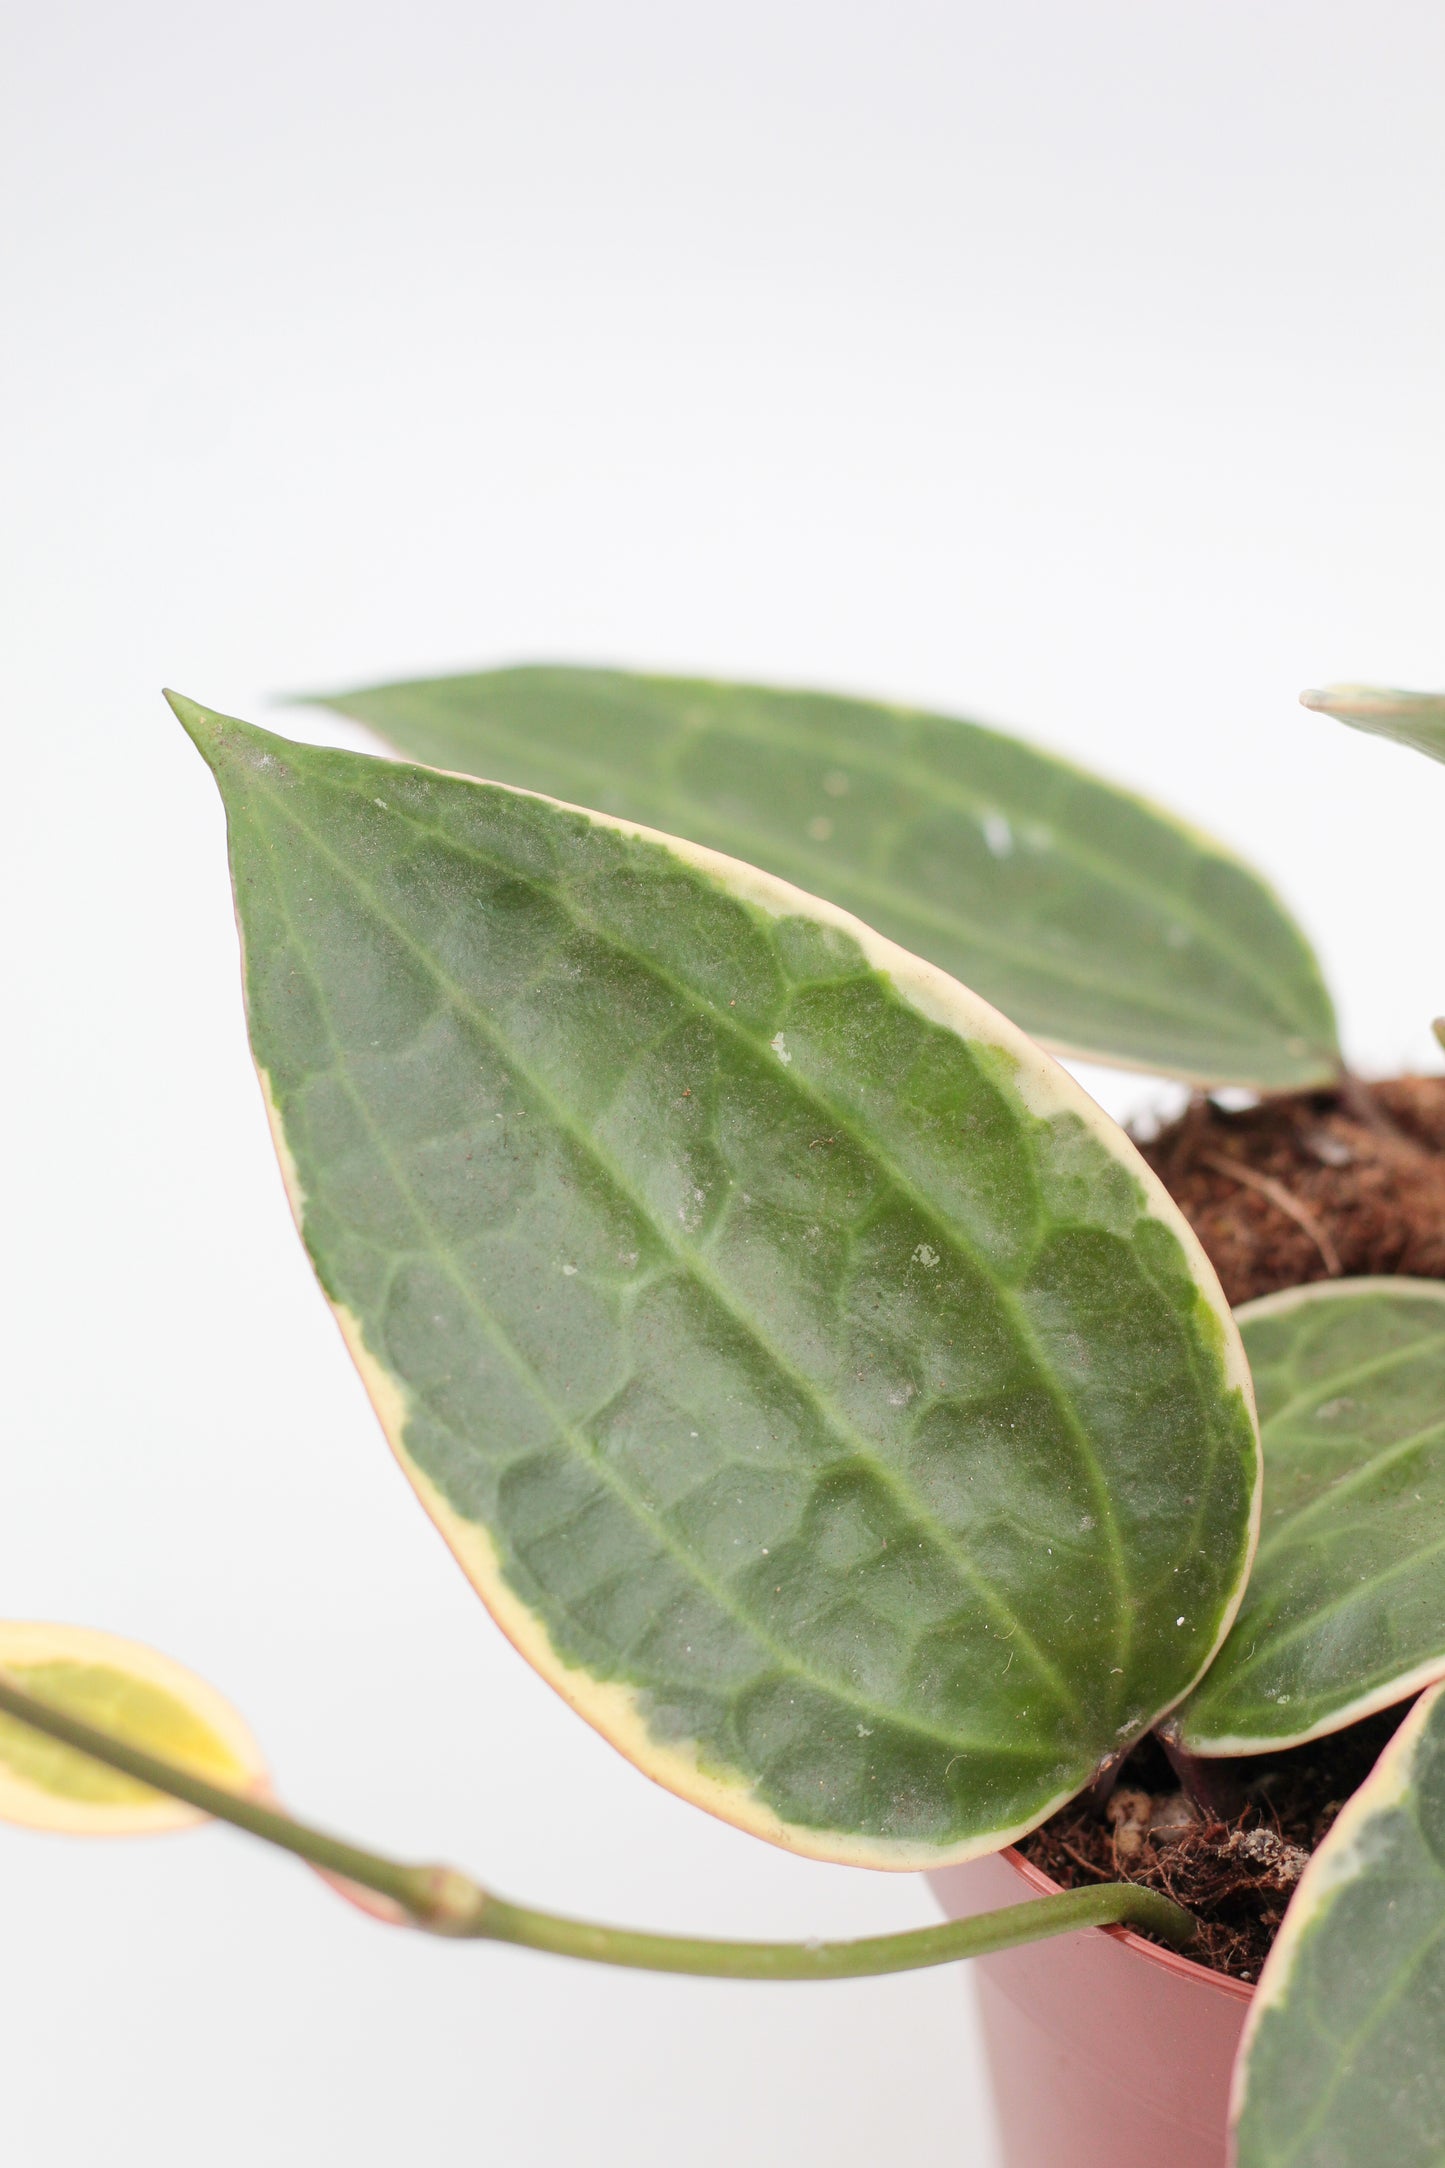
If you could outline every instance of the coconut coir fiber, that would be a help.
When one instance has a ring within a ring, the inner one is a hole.
[[[1445,1077],[1407,1077],[1355,1088],[1353,1107],[1335,1090],[1271,1096],[1245,1111],[1225,1111],[1204,1097],[1193,1100],[1182,1117],[1140,1148],[1190,1221],[1217,1272],[1232,1306],[1284,1288],[1330,1277],[1393,1274],[1445,1278]]]
[[[1133,1880],[1164,1892],[1193,1913],[1199,1926],[1186,1954],[1194,1961],[1248,1982],[1255,1981],[1310,1854],[1327,1833],[1343,1803],[1365,1778],[1405,1711],[1397,1707],[1305,1747],[1258,1760],[1205,1763],[1202,1776],[1232,1793],[1213,1807],[1194,1808],[1155,1738],[1143,1740],[1124,1764],[1118,1785],[1102,1810],[1079,1798],[1019,1843],[1020,1852],[1063,1888],[1078,1888],[1100,1881]]]
[[[1226,1111],[1203,1097],[1141,1149],[1193,1226],[1233,1305],[1301,1283],[1335,1277],[1396,1274],[1445,1278],[1445,1078],[1406,1077],[1374,1085],[1270,1097],[1243,1111]],[[1021,1842],[1020,1851],[1063,1888],[1125,1878],[1162,1890],[1189,1909],[1200,1923],[1190,1957],[1244,1981],[1255,1981],[1306,1860],[1371,1767],[1404,1712],[1398,1707],[1333,1736],[1264,1760],[1202,1764],[1197,1782],[1216,1791],[1210,1804],[1191,1805],[1156,1739],[1146,1739],[1129,1757],[1107,1802],[1075,1801]]]

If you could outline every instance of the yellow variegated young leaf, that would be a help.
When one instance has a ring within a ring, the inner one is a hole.
[[[0,1673],[28,1693],[93,1726],[230,1790],[252,1792],[265,1788],[266,1773],[260,1750],[242,1719],[215,1689],[179,1664],[147,1646],[104,1632],[68,1625],[0,1621]],[[118,1835],[184,1828],[206,1819],[195,1808],[175,1801],[6,1715],[0,1715],[0,1821],[78,1835]]]

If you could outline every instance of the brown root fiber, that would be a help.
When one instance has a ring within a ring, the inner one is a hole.
[[[1404,1713],[1397,1707],[1327,1739],[1269,1757],[1223,1764],[1242,1785],[1244,1806],[1228,1821],[1192,1810],[1157,1740],[1145,1739],[1124,1764],[1119,1785],[1102,1812],[1077,1799],[1022,1841],[1018,1848],[1033,1864],[1066,1890],[1126,1878],[1163,1892],[1192,1912],[1199,1926],[1186,1955],[1201,1964],[1246,1982],[1255,1981],[1312,1849],[1324,1838],[1344,1802],[1368,1773]]]
[[[1352,1088],[1353,1108],[1339,1090],[1270,1096],[1245,1111],[1225,1111],[1206,1098],[1195,1098],[1179,1120],[1139,1147],[1194,1227],[1232,1306],[1287,1287],[1341,1275],[1401,1274],[1445,1278],[1445,1077],[1407,1077]]]

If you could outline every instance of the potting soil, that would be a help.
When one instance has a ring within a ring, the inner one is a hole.
[[[1191,1805],[1159,1742],[1150,1735],[1126,1760],[1110,1798],[1097,1806],[1081,1796],[1020,1842],[1019,1851],[1064,1889],[1127,1878],[1162,1891],[1189,1910],[1200,1924],[1186,1955],[1201,1964],[1249,1983],[1255,1980],[1310,1854],[1327,1833],[1342,1805],[1365,1777],[1405,1712],[1402,1705],[1320,1741],[1257,1760],[1204,1763],[1200,1772],[1206,1782],[1239,1794],[1202,1810]]]
[[[1233,1306],[1288,1287],[1331,1278],[1397,1274],[1445,1279],[1445,1077],[1408,1076],[1379,1083],[1265,1097],[1253,1106],[1229,1111],[1203,1096],[1193,1099],[1182,1116],[1140,1147],[1193,1226]],[[1192,1805],[1157,1739],[1147,1738],[1126,1761],[1107,1800],[1079,1798],[1021,1842],[1023,1855],[1065,1889],[1123,1877],[1162,1890],[1190,1910],[1200,1924],[1190,1958],[1243,1981],[1254,1982],[1310,1854],[1371,1767],[1404,1713],[1404,1704],[1325,1739],[1259,1760],[1198,1764],[1194,1781],[1209,1803]]]

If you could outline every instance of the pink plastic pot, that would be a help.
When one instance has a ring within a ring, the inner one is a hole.
[[[1007,2168],[1226,2168],[1229,2079],[1252,1990],[1119,1928],[1096,1928],[1025,1945],[975,1961],[973,1968]],[[959,1919],[1054,1891],[1057,1886],[1012,1850],[927,1877],[947,1916]]]

